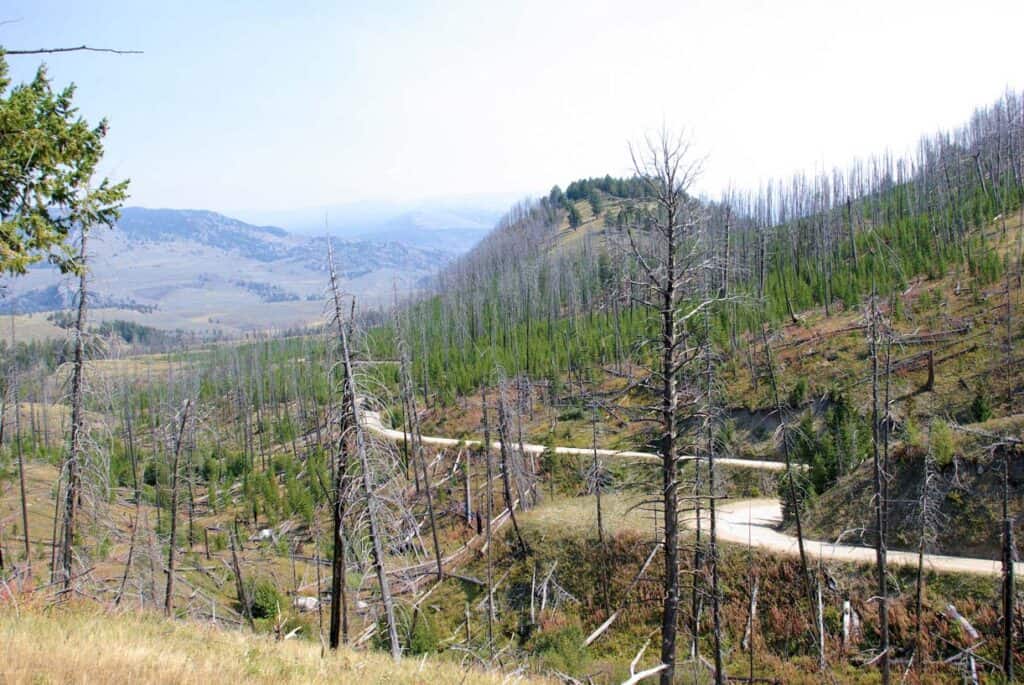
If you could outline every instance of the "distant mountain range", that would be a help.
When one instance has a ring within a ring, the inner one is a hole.
[[[493,194],[431,199],[401,203],[368,201],[284,211],[243,211],[235,213],[247,221],[258,224],[267,223],[283,226],[293,233],[314,234],[371,240],[392,240],[425,247],[466,251],[490,231],[511,204],[522,198],[513,194]]]
[[[118,311],[100,313],[107,318],[125,318],[165,328],[236,333],[246,330],[306,324],[321,317],[324,290],[327,284],[326,238],[321,235],[300,235],[275,226],[255,225],[210,211],[128,207],[114,230],[96,229],[90,236],[90,306]],[[442,267],[474,244],[485,231],[464,224],[445,230],[430,228],[412,217],[361,238],[332,238],[343,289],[357,297],[362,307],[378,307],[421,286]],[[0,313],[25,313],[65,309],[72,303],[75,283],[48,265],[39,265],[21,277],[6,280],[7,294],[0,302]]]

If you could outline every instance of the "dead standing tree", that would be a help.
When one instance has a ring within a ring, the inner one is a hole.
[[[721,618],[717,534],[717,509],[718,487],[715,466],[716,440],[715,429],[718,420],[715,397],[716,388],[714,351],[712,345],[710,321],[710,308],[705,308],[704,313],[704,346],[706,382],[705,417],[706,453],[708,464],[708,486],[709,531],[708,564],[710,566],[715,670],[714,677],[716,685],[723,685],[726,680],[723,664],[722,643],[722,622]]]
[[[935,458],[931,436],[933,427],[929,427],[929,446],[922,458],[923,469],[920,495],[917,503],[919,528],[919,539],[915,594],[915,645],[913,654],[914,664],[919,668],[924,664],[923,625],[924,559],[926,553],[937,537],[937,531],[943,527],[944,519],[940,507],[944,494],[941,487],[941,479],[936,469]]]
[[[500,465],[504,503],[510,518],[518,544],[518,552],[524,556],[529,555],[530,549],[522,535],[515,512],[517,504],[522,508],[526,508],[525,496],[520,485],[523,465],[520,452],[513,451],[512,447],[510,422],[506,383],[504,377],[499,374],[499,389],[497,401],[500,448],[499,452],[501,461]],[[519,498],[513,498],[512,488],[513,477],[515,477]]]
[[[401,390],[404,412],[411,430],[411,456],[414,471],[418,469],[422,471],[423,483],[436,566],[437,581],[441,582],[444,576],[443,567],[443,559],[438,536],[430,472],[423,444],[413,382],[410,368],[411,364],[408,349],[402,330],[399,316],[396,320],[396,328],[400,360]],[[411,458],[407,452],[406,459]]]
[[[341,296],[334,262],[333,251],[330,240],[328,240],[328,262],[331,292],[334,304],[341,356],[343,407],[346,411],[341,416],[342,440],[348,433],[352,438],[361,474],[372,546],[371,553],[386,618],[390,651],[395,661],[401,657],[401,648],[398,638],[394,607],[387,575],[384,568],[384,547],[381,528],[378,518],[378,505],[365,436],[358,418],[359,408],[349,344],[349,333],[344,321],[340,318],[341,310]]]
[[[801,489],[796,482],[790,439],[790,433],[779,389],[774,360],[766,328],[762,326],[762,340],[764,348],[773,398],[779,422],[779,436],[783,450],[785,464],[786,496],[788,508],[792,513],[795,521],[802,580],[811,603],[821,605],[817,600],[818,592],[815,587],[816,582],[811,573],[804,544]],[[819,652],[819,663],[823,668],[825,663],[824,642],[824,635],[819,631],[816,641]]]
[[[63,471],[66,479],[60,548],[60,575],[65,593],[71,589],[73,550],[78,510],[81,503],[81,484],[82,462],[84,458],[84,386],[85,336],[87,309],[87,255],[88,227],[83,227],[81,237],[79,287],[77,312],[73,336],[73,359],[71,385],[71,408],[70,445]]]
[[[1003,619],[1002,664],[1007,682],[1014,682],[1014,626],[1016,618],[1015,595],[1015,564],[1017,557],[1013,537],[1013,520],[1009,506],[1010,498],[1010,459],[1015,450],[1008,445],[1003,447],[1002,494],[1002,583]]]
[[[492,524],[493,514],[493,471],[492,450],[490,428],[488,416],[488,402],[485,384],[481,389],[482,420],[484,435],[484,442],[482,448],[485,460],[485,515],[486,578],[487,634],[489,658],[494,659],[493,623],[495,618],[493,598]]]
[[[888,475],[887,471],[888,449],[888,386],[889,354],[886,352],[886,396],[885,417],[879,416],[879,349],[880,337],[879,326],[881,317],[877,305],[877,299],[873,293],[870,303],[870,349],[872,376],[872,425],[873,447],[873,499],[875,518],[875,533],[876,567],[878,589],[880,648],[880,663],[883,685],[888,685],[890,678],[889,614],[888,607],[886,530],[887,524],[887,491]],[[885,446],[884,453],[880,452],[881,441]]]
[[[169,616],[173,613],[173,599],[177,545],[177,511],[179,491],[180,465],[180,459],[185,440],[185,431],[189,420],[191,407],[191,399],[187,399],[184,404],[178,424],[179,428],[174,442],[172,458],[170,508],[170,536],[168,546],[167,577],[164,607],[165,614]]]
[[[628,232],[630,247],[643,279],[639,284],[648,294],[640,302],[658,313],[660,320],[660,338],[656,341],[660,361],[652,373],[660,387],[660,427],[659,452],[661,459],[661,501],[663,518],[664,578],[661,636],[661,685],[671,685],[675,676],[676,647],[679,603],[679,531],[678,510],[679,494],[678,415],[680,400],[677,378],[682,368],[695,357],[686,350],[685,322],[708,304],[707,300],[696,304],[686,313],[682,312],[700,257],[700,247],[695,235],[700,219],[699,203],[687,193],[701,170],[703,161],[694,155],[689,141],[683,136],[673,136],[663,131],[657,140],[648,139],[640,149],[630,147],[635,174],[642,180],[653,203],[639,212],[641,224]]]
[[[332,516],[332,538],[333,542],[329,641],[330,649],[337,649],[341,642],[348,643],[348,622],[346,576],[346,557],[344,524],[346,511],[346,502],[350,494],[349,451],[343,429],[337,441],[334,461],[331,469],[332,475],[332,491],[330,501]],[[338,417],[348,416],[350,412],[345,405],[345,395],[343,394],[338,407]],[[335,317],[341,318],[340,302],[335,301]]]
[[[593,395],[590,399],[592,442],[592,463],[587,476],[588,489],[594,494],[595,500],[597,533],[603,559],[602,564],[603,581],[602,598],[605,614],[610,617],[612,611],[610,598],[611,576],[611,556],[604,528],[602,504],[602,491],[609,476],[599,456],[598,435],[599,402]]]
[[[17,363],[17,343],[14,318],[12,314],[11,321],[11,359],[10,378],[8,390],[9,398],[7,406],[13,406],[14,436],[14,443],[18,467],[20,494],[20,503],[24,540],[24,547],[26,575],[31,575],[31,547],[26,492],[26,484],[24,460],[24,454],[21,431],[18,377],[19,370]]]

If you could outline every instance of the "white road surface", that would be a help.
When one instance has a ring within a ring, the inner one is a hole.
[[[776,499],[763,498],[725,502],[718,507],[717,532],[719,540],[756,547],[794,556],[799,555],[797,538],[778,530],[782,517],[780,501]],[[804,539],[807,556],[814,560],[866,563],[875,563],[875,548]],[[993,576],[1001,574],[1001,563],[997,560],[929,554],[925,554],[924,567],[928,570]],[[394,441],[405,440],[406,433],[385,427],[378,412],[363,409],[361,413],[362,424],[371,432]],[[716,464],[772,471],[784,471],[784,464],[774,461],[718,458]],[[646,452],[597,449],[599,457],[648,461],[662,461],[658,455]],[[424,444],[447,447],[480,445],[480,441],[470,441],[434,436],[421,436]],[[888,563],[894,565],[916,565],[919,561],[917,552],[888,550]],[[593,449],[555,446],[555,453],[582,456],[593,456]],[[543,445],[523,443],[523,451],[529,454],[540,454],[547,448]],[[1017,562],[1014,569],[1017,574],[1024,573],[1024,563]],[[492,443],[492,449],[500,449],[501,443],[497,441]],[[697,457],[682,457],[689,460]]]

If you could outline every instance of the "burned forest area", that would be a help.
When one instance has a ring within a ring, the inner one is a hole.
[[[49,219],[68,241],[59,263],[75,286],[70,308],[54,319],[62,335],[39,338],[14,313],[0,320],[0,682],[263,682],[828,683],[1010,683],[1024,677],[1024,600],[1019,579],[1024,493],[1024,96],[1010,89],[959,127],[921,138],[912,154],[872,156],[826,173],[804,173],[712,197],[696,190],[705,162],[692,138],[667,131],[621,147],[629,173],[579,179],[513,206],[488,235],[423,285],[371,308],[345,288],[346,242],[327,240],[315,270],[322,278],[322,316],[316,324],[213,340],[124,321],[102,324],[91,317],[90,238],[114,223],[125,189],[104,184],[78,187]],[[3,196],[4,231],[30,230],[31,222]],[[10,278],[27,269],[13,241],[2,265]]]

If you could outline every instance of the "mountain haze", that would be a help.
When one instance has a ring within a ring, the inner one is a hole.
[[[326,273],[326,237],[294,234],[276,226],[256,225],[210,211],[127,207],[113,230],[96,230],[90,234],[91,305],[96,308],[117,310],[105,314],[166,328],[228,332],[307,324],[320,318]],[[451,233],[396,226],[392,231],[373,238],[333,238],[343,288],[357,296],[364,307],[376,308],[392,300],[395,292],[406,293],[417,288],[476,239],[474,229],[454,228]],[[72,305],[73,281],[46,264],[33,268],[26,276],[11,280],[6,298],[0,302],[0,312],[32,313],[63,309]],[[400,240],[418,230],[411,240]]]

